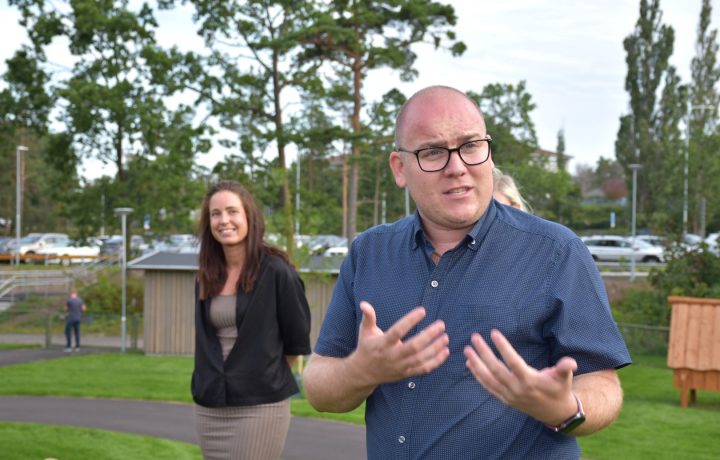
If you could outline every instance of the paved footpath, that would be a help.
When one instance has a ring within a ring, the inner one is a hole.
[[[0,421],[13,422],[29,422],[56,425],[79,426],[146,435],[197,444],[197,439],[193,425],[193,408],[191,404],[78,398],[9,396],[0,398]],[[366,459],[365,436],[364,426],[293,416],[285,449],[282,458],[286,460],[335,460],[339,458],[350,460]],[[60,349],[43,349],[0,350],[0,367],[37,360],[50,359],[68,355]],[[80,354],[103,351],[99,349],[80,350]]]

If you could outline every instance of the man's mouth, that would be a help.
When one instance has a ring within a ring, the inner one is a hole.
[[[446,191],[445,194],[452,195],[457,195],[467,193],[470,189],[470,187],[456,187],[458,188],[453,188]]]

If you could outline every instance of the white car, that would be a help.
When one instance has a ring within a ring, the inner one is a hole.
[[[35,251],[38,256],[44,256],[47,263],[61,263],[66,266],[72,263],[86,263],[91,262],[97,258],[100,253],[100,249],[99,245],[78,246],[74,246],[66,244]]]
[[[682,236],[680,241],[671,241],[666,237],[654,235],[637,235],[636,238],[656,246],[666,248],[670,246],[679,246],[687,250],[697,249],[703,241],[702,237],[696,234],[691,233],[687,233]]]
[[[635,243],[635,249],[633,249],[632,238],[612,235],[597,235],[582,238],[592,256],[595,261],[631,261],[634,257],[635,262],[652,263],[660,263],[664,261],[664,249],[636,238]]]
[[[718,255],[720,255],[720,249],[718,239],[720,236],[720,232],[715,232],[710,234],[705,238],[705,242],[708,246],[709,250],[713,252]]]
[[[20,239],[19,246],[19,252],[21,256],[32,256],[45,249],[68,244],[70,240],[67,234],[61,233],[31,233]],[[8,246],[12,254],[18,253],[18,245],[14,242]]]
[[[343,257],[347,256],[348,252],[348,246],[333,246],[325,250],[323,254],[324,257]]]

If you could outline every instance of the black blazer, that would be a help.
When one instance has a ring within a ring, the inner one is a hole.
[[[310,329],[310,314],[303,283],[296,271],[279,257],[267,255],[263,258],[259,277],[252,292],[248,293],[238,292],[236,305],[238,338],[224,363],[220,343],[209,319],[210,299],[200,300],[198,283],[195,287],[195,362],[191,386],[194,402],[207,407],[242,406],[272,403],[286,399],[299,391],[298,387],[286,359],[285,355],[306,355],[311,352],[309,335]]]

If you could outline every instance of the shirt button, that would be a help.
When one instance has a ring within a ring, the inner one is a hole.
[[[409,382],[408,384],[408,388],[412,390],[413,389],[417,386],[416,385],[414,382]]]
[[[431,280],[431,286],[434,288],[438,287],[439,284],[437,280],[433,280],[432,282]]]
[[[399,435],[398,442],[402,444],[403,443],[404,443],[406,439],[405,438],[405,437],[401,435],[400,437]]]

